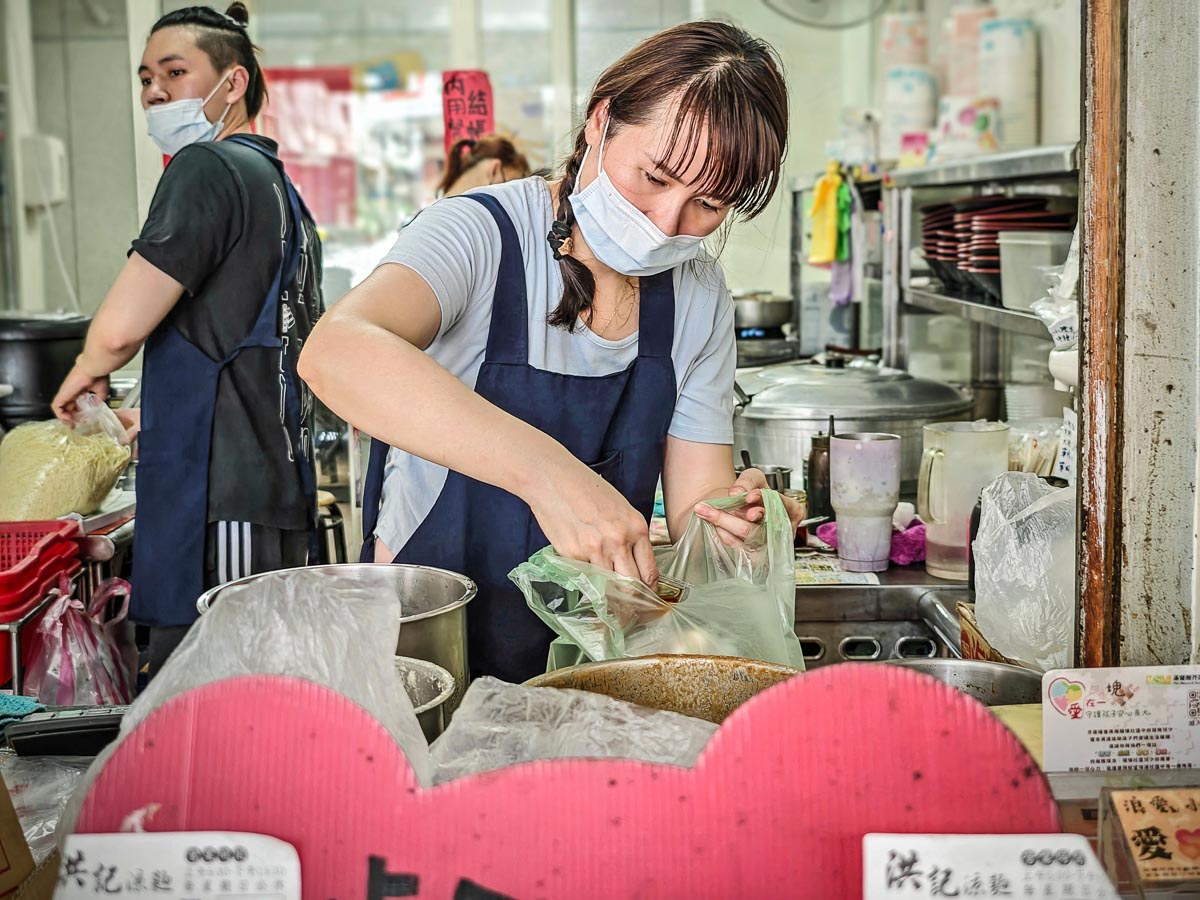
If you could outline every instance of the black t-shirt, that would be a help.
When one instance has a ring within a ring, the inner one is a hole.
[[[293,228],[284,182],[270,161],[256,150],[228,141],[196,143],[181,150],[165,169],[155,193],[147,219],[131,250],[183,285],[186,291],[166,320],[213,360],[224,360],[248,336],[261,310],[283,257],[283,244]],[[222,370],[216,400],[209,475],[208,519],[250,522],[278,528],[303,529],[308,515],[296,462],[290,449],[283,418],[284,388],[279,350],[247,348]],[[280,300],[280,327],[292,365],[324,306],[320,295],[321,246],[311,219],[303,223],[303,252],[293,283],[286,286]],[[299,381],[304,426],[301,437],[310,466],[313,396]],[[263,137],[247,136],[273,151],[276,143]]]

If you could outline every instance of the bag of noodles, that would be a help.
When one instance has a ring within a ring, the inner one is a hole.
[[[130,460],[130,448],[124,445],[125,429],[113,411],[89,393],[76,400],[77,413],[73,427],[56,420],[23,424],[10,431],[0,443],[0,521],[20,521],[53,519],[72,513],[91,514],[99,508]]]

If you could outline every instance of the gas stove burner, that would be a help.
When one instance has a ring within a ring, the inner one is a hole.
[[[781,327],[768,328],[756,328],[745,328],[737,330],[737,338],[739,341],[744,340],[781,340],[785,338]]]
[[[797,357],[798,346],[796,342],[781,338],[771,338],[759,337],[744,339],[739,334],[737,345],[737,368],[760,366],[789,361]]]

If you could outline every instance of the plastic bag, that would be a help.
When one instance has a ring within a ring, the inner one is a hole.
[[[803,654],[794,632],[795,575],[794,570],[794,536],[786,510],[777,492],[763,490],[764,519],[741,548],[728,548],[720,539],[714,526],[693,515],[677,545],[655,550],[661,573],[670,581],[684,584],[685,592],[677,602],[665,600],[640,581],[589,564],[563,558],[547,547],[513,570],[509,577],[522,591],[529,606],[553,630],[579,648],[592,661],[656,654],[692,654],[745,657],[803,668]],[[745,495],[710,501],[712,506],[724,510],[745,507]]]
[[[21,757],[6,755],[0,757],[0,771],[9,792],[26,840],[36,863],[40,863],[55,849],[55,835],[62,811],[92,760],[87,757]]]
[[[1010,472],[1000,476],[983,491],[980,527],[973,545],[976,577],[976,619],[983,637],[1000,653],[1021,664],[1042,671],[1069,665],[1075,604],[1076,549],[1076,494],[1074,488],[1056,489],[1032,474]]]
[[[1060,267],[1052,267],[1051,271],[1054,283],[1047,292],[1046,296],[1033,302],[1030,308],[1044,323],[1057,350],[1066,350],[1077,346],[1079,329],[1077,290],[1079,275],[1080,252],[1079,247],[1080,237],[1078,225],[1074,233],[1066,262]]]
[[[298,570],[269,573],[242,584],[228,585],[122,717],[119,737],[100,754],[64,812],[62,835],[70,832],[95,777],[132,731],[158,707],[193,688],[228,678],[260,674],[298,677],[320,684],[346,696],[374,716],[397,741],[422,785],[430,784],[429,748],[407,693],[398,682],[394,663],[402,613],[399,598],[355,577],[352,569],[346,576],[315,580],[296,577]]]
[[[130,585],[118,579],[110,580],[94,594],[88,607],[71,596],[71,585],[65,577],[60,580],[58,597],[38,622],[25,655],[26,678],[25,693],[50,706],[125,705],[134,698],[136,660],[130,665],[129,648],[118,642],[128,612]],[[121,605],[117,615],[108,623],[103,618],[109,602],[119,596]]]
[[[713,723],[672,712],[654,710],[586,691],[514,685],[487,676],[473,681],[449,727],[431,746],[434,784],[527,761],[566,758],[621,758],[691,767],[718,727]]]
[[[126,432],[113,411],[89,393],[76,400],[78,410],[74,428],[56,420],[21,424],[8,433],[0,444],[0,521],[48,520],[74,513],[89,515],[98,509],[128,464],[132,453],[124,443]]]

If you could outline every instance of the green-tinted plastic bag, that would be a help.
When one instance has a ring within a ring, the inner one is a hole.
[[[522,591],[529,607],[561,637],[552,643],[548,669],[581,662],[658,654],[694,654],[745,657],[804,668],[802,651],[794,632],[795,581],[793,531],[781,498],[775,491],[763,490],[765,518],[742,547],[733,550],[722,543],[712,525],[693,515],[677,545],[655,550],[661,574],[687,587],[679,602],[666,601],[640,581],[588,564],[560,557],[549,547],[511,571],[510,578]],[[745,494],[709,502],[724,511],[745,506]]]

